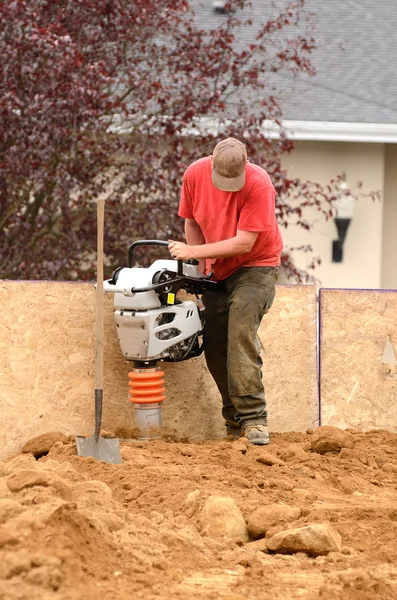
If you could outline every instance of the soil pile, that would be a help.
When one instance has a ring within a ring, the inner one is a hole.
[[[241,600],[245,598],[348,600],[387,600],[397,596],[397,435],[383,430],[365,433],[322,427],[314,432],[274,434],[269,447],[251,447],[244,440],[232,441],[220,440],[191,444],[164,439],[148,442],[122,442],[123,465],[112,465],[77,456],[74,441],[52,433],[25,446],[24,453],[0,463],[0,600],[67,600],[109,598],[128,599],[132,597],[163,600],[191,598]]]

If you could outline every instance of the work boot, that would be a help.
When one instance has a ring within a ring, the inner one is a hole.
[[[270,440],[267,426],[262,424],[254,424],[250,425],[248,424],[243,427],[242,431],[242,435],[247,439],[250,444],[259,445],[265,445],[269,444]]]

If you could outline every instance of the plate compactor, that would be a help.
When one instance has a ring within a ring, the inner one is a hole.
[[[140,240],[131,244],[128,253],[128,267],[120,267],[115,270],[111,279],[104,281],[104,293],[114,293],[114,312],[119,342],[124,357],[134,365],[129,375],[129,399],[135,408],[135,418],[140,440],[148,440],[159,436],[159,429],[162,424],[162,403],[165,399],[165,386],[164,373],[159,366],[159,362],[177,362],[201,355],[204,347],[203,336],[204,321],[203,312],[195,301],[187,299],[182,301],[176,297],[180,289],[196,296],[206,290],[219,290],[222,286],[198,272],[198,260],[157,260],[148,268],[134,267],[134,251],[139,246],[168,246],[168,242],[157,240]]]

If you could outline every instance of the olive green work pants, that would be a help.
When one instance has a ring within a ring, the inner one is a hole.
[[[228,428],[238,428],[247,424],[267,424],[267,416],[265,392],[262,380],[262,362],[257,332],[263,316],[272,306],[275,297],[278,267],[241,267],[224,281],[225,289],[218,291],[204,291],[202,298],[204,306],[205,325],[204,332],[205,355],[208,368],[216,383],[222,397],[223,405],[222,413]]]

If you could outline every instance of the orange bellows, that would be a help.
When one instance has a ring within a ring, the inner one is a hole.
[[[149,404],[160,403],[165,400],[165,387],[164,372],[159,370],[148,370],[142,371],[133,371],[128,374],[129,382],[129,400],[135,404]]]

